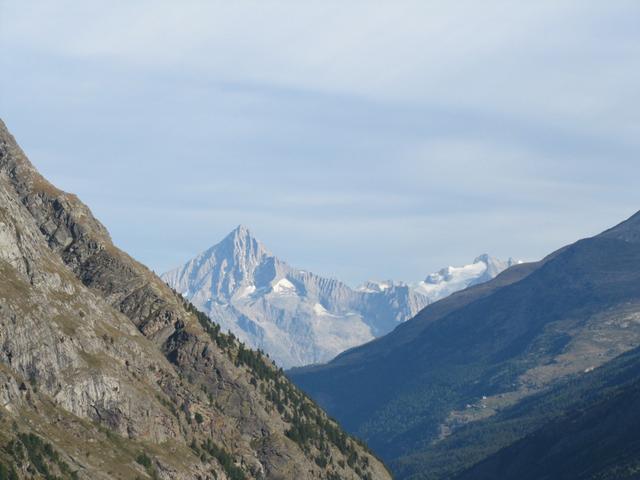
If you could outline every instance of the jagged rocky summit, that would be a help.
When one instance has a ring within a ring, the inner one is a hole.
[[[232,332],[249,345],[263,350],[283,368],[326,362],[345,350],[362,344],[391,331],[399,324],[416,315],[422,308],[454,292],[491,279],[513,264],[513,260],[504,262],[485,255],[478,257],[472,264],[461,267],[448,267],[428,276],[425,280],[415,285],[392,281],[380,282],[371,281],[354,290],[339,280],[325,278],[305,270],[294,268],[271,253],[246,227],[241,225],[219,243],[198,255],[181,267],[166,273],[161,278],[224,328]]]

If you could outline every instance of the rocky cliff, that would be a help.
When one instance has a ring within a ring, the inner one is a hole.
[[[115,247],[106,230],[76,196],[60,191],[40,176],[0,121],[0,357],[0,471],[21,478],[163,478],[167,479],[316,478],[390,478],[383,465],[291,384],[264,356],[246,348],[232,336],[225,335],[149,270]]]

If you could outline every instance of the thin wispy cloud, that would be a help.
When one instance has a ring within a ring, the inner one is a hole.
[[[158,271],[170,268],[216,241],[238,223],[248,223],[275,252],[292,263],[355,283],[372,276],[415,280],[442,264],[466,262],[482,252],[533,259],[578,237],[594,233],[640,208],[636,184],[640,168],[640,102],[636,93],[640,78],[640,34],[635,23],[640,11],[638,2],[555,1],[531,2],[199,2],[5,1],[0,3],[1,114],[39,168],[64,188],[79,193],[113,232],[116,241]]]

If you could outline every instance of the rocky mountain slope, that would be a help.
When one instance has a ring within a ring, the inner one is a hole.
[[[347,429],[362,436],[392,467],[400,478],[417,478],[431,467],[427,460],[431,446],[452,436],[463,426],[489,417],[571,376],[591,370],[640,344],[640,213],[611,230],[560,249],[537,263],[515,265],[491,281],[454,294],[425,308],[417,317],[401,325],[389,335],[343,354],[325,366],[317,366],[291,371],[291,378],[345,425]]]
[[[250,346],[263,350],[283,368],[326,362],[345,350],[360,345],[389,332],[400,323],[412,317],[427,305],[456,291],[489,280],[511,265],[513,261],[503,262],[484,255],[476,259],[473,264],[462,267],[449,267],[431,275],[416,285],[390,281],[382,282],[369,282],[355,290],[337,280],[324,278],[307,271],[294,268],[275,256],[242,225],[217,244],[180,267],[161,276],[166,282],[225,329],[231,331]]]
[[[0,121],[0,373],[0,473],[4,478],[171,479],[285,479],[390,478],[382,464],[290,383],[265,357],[243,346],[234,337],[222,334],[219,329],[150,271],[114,246],[107,232],[78,198],[55,188],[38,174]]]

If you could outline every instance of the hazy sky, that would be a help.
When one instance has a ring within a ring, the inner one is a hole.
[[[640,210],[640,1],[585,1],[302,1],[0,0],[0,114],[37,167],[58,186],[78,194],[111,231],[116,243],[158,272],[177,265],[221,239],[239,223],[247,224],[272,251],[294,265],[356,284],[367,278],[417,280],[443,265],[467,263],[480,253],[534,260],[566,243],[599,231]]]

